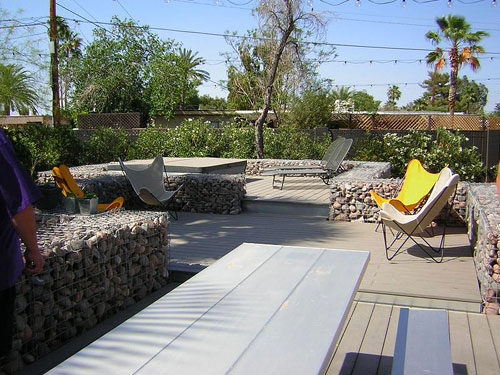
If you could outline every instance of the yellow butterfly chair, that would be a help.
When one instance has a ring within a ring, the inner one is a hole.
[[[381,209],[383,203],[389,203],[400,212],[406,213],[415,209],[428,195],[434,186],[439,176],[439,173],[431,173],[425,170],[420,161],[416,159],[412,159],[408,164],[403,183],[397,196],[389,199],[381,197],[374,191],[369,191],[372,197]]]
[[[52,175],[58,187],[60,187],[64,196],[68,196],[68,194],[74,194],[76,197],[83,198],[85,194],[81,189],[76,183],[68,168],[65,164],[61,164],[59,167],[54,167],[52,170]],[[98,204],[98,212],[108,211],[114,209],[119,209],[123,206],[124,198],[122,197],[118,197],[110,203],[104,203]]]

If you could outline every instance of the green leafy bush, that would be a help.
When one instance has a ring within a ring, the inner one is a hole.
[[[135,143],[131,145],[128,152],[127,159],[138,159],[153,158],[159,155],[167,156],[169,152],[168,147],[169,142],[168,141],[169,135],[167,130],[155,128],[148,128],[141,131],[139,136]]]
[[[30,175],[34,177],[38,171],[49,170],[54,166],[63,163],[71,166],[79,163],[79,155],[81,155],[82,144],[69,126],[46,127],[39,124],[29,124],[20,129],[5,131],[13,144],[16,153],[19,159]]]
[[[254,127],[246,126],[241,127],[239,124],[231,123],[225,123],[220,129],[220,138],[223,145],[220,156],[226,158],[239,158],[246,159],[255,157],[255,138]]]
[[[382,136],[371,134],[356,144],[355,160],[383,161],[390,162],[393,176],[398,177],[404,176],[408,162],[414,158],[419,159],[427,170],[438,173],[443,167],[448,166],[456,173],[460,175],[461,180],[472,181],[478,181],[484,177],[485,170],[482,165],[480,157],[476,147],[468,148],[464,147],[467,138],[458,131],[454,133],[443,128],[439,128],[436,135],[436,139],[432,139],[431,135],[422,131],[412,130],[404,135],[389,133]]]
[[[127,134],[123,129],[101,128],[96,130],[88,140],[84,144],[84,163],[89,164],[107,163],[108,162],[115,161],[119,158],[125,158],[129,147],[129,143]]]
[[[327,133],[323,138],[312,137],[310,133],[297,130],[291,127],[283,127],[276,131],[268,128],[264,129],[264,153],[265,158],[274,159],[287,159],[291,160],[306,159],[321,159],[326,149],[332,141]]]
[[[200,119],[201,120],[187,120],[182,122],[181,125],[168,131],[168,152],[169,156],[182,157],[206,157],[210,156],[215,157],[220,155],[220,150],[222,146],[219,142],[219,133],[217,129],[211,128],[208,123]]]

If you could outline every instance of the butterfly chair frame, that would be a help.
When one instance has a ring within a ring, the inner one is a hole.
[[[404,227],[394,220],[391,222],[397,227],[398,233],[395,234],[390,244],[388,244],[387,233],[387,226],[382,220],[383,235],[385,251],[387,260],[391,261],[396,256],[402,252],[404,246],[410,239],[436,263],[441,263],[443,259],[444,253],[445,238],[448,219],[453,208],[449,201],[453,202],[455,197],[458,186],[458,182],[454,187],[454,191],[448,199],[444,206],[446,211],[443,223],[443,230],[438,248],[433,247],[420,233],[422,232],[421,228],[420,223],[428,219],[428,217],[431,213],[431,208],[426,212],[415,225],[413,229],[409,232],[403,228]],[[437,196],[433,198],[434,204],[438,204],[437,203],[447,191],[448,187],[442,189]],[[394,251],[393,247],[397,241],[401,239],[405,235],[407,236]],[[427,245],[431,252],[427,250],[424,246],[415,239],[414,236],[419,238]],[[389,203],[384,203],[383,206],[389,205]],[[392,254],[388,253],[393,250]],[[438,215],[442,212],[442,208],[440,212]],[[454,174],[450,179],[454,177]]]
[[[165,189],[163,178],[163,173],[166,173],[166,169],[164,165],[162,156],[157,156],[149,166],[141,169],[136,169],[126,166],[120,158],[118,158],[122,171],[137,195],[143,202],[149,205],[167,207],[168,203],[172,200],[177,193],[183,186],[183,183],[175,190],[170,191]],[[168,210],[169,214],[173,219],[178,220],[178,215],[176,209],[172,210]],[[166,178],[168,184],[168,175]]]

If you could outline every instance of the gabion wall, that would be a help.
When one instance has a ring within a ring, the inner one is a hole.
[[[22,276],[16,287],[15,333],[12,354],[0,364],[0,373],[16,373],[25,365],[57,348],[66,341],[95,326],[99,322],[134,303],[167,284],[168,221],[164,213],[136,211],[132,212],[122,211],[118,213],[109,213],[86,216],[44,215],[38,216],[38,241],[46,262],[42,274],[32,277]]]
[[[468,232],[471,243],[474,249],[474,256],[477,276],[480,284],[481,293],[485,306],[485,312],[488,314],[499,314],[500,306],[500,249],[498,245],[498,239],[500,231],[500,206],[495,184],[469,184],[467,203],[467,212]]]
[[[183,185],[168,208],[183,211],[199,213],[232,214],[238,214],[242,212],[243,201],[245,194],[245,179],[243,175],[197,174],[170,174],[164,182],[167,190],[174,190]],[[104,171],[104,165],[93,165],[89,166],[70,168],[72,174],[77,183],[83,190],[96,193],[99,198],[99,203],[107,203],[119,196],[123,196],[125,200],[125,207],[136,209],[150,209],[154,207],[143,204],[136,195],[127,179],[118,171]],[[50,172],[40,172],[38,179],[41,183],[54,181]]]
[[[359,182],[334,181],[331,188],[332,193],[331,197],[330,220],[339,221],[352,221],[377,222],[380,209],[375,201],[371,196],[369,192],[373,190],[382,197],[387,198],[393,197],[395,193],[399,190],[400,183],[400,179],[391,179],[389,180],[375,180]],[[464,225],[466,214],[466,199],[467,189],[465,184],[459,183],[456,195],[453,204],[454,211],[458,216],[450,216],[448,222],[453,225]]]

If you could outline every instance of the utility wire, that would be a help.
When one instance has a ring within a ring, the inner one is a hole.
[[[343,47],[354,48],[376,49],[387,50],[421,51],[426,52],[430,52],[435,49],[408,47],[378,46],[372,45],[347,44],[345,43],[318,42],[312,41],[303,41],[299,43],[317,46]],[[272,39],[238,35],[238,34],[219,33],[177,29],[151,26],[125,25],[125,27],[137,28],[142,29],[147,27],[151,30],[173,32],[191,34],[197,35],[214,36],[228,38],[247,39],[245,38],[266,41],[270,40]],[[94,22],[84,18],[84,21],[79,22],[88,22],[97,25],[107,31],[102,25],[113,26],[114,24],[110,22],[104,22],[102,21]],[[489,54],[496,54],[500,55],[500,52],[489,52]],[[76,13],[72,11],[70,12],[80,17],[82,17]],[[64,18],[75,22],[76,20],[69,18]]]

